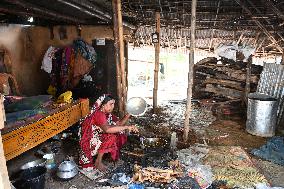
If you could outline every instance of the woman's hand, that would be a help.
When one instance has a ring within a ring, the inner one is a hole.
[[[128,126],[127,128],[129,131],[130,132],[138,133],[139,132],[138,128],[134,125],[130,125],[132,126]]]
[[[131,116],[131,115],[127,113],[120,121],[116,122],[117,125],[126,125],[126,123]]]

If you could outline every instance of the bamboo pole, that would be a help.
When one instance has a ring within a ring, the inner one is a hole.
[[[196,10],[197,0],[192,0],[191,11],[191,34],[190,45],[189,64],[188,79],[187,98],[186,110],[185,115],[184,129],[183,138],[185,143],[188,139],[189,127],[189,122],[191,111],[191,99],[192,95],[193,77],[193,73],[194,59],[195,41],[195,37],[196,19]]]
[[[118,14],[117,5],[116,7],[117,2],[116,0],[112,0],[113,14],[113,27],[114,43],[115,59],[116,69],[117,87],[117,93],[119,109],[119,114],[121,118],[123,115],[123,107],[122,92],[122,88],[121,90],[122,85],[121,72],[120,60],[119,55],[120,55],[119,48],[120,50],[119,41],[119,34],[118,29],[119,31],[118,20]]]
[[[155,16],[156,22],[156,31],[158,34],[158,43],[155,43],[155,63],[154,76],[154,80],[153,97],[153,109],[155,114],[157,111],[157,101],[158,83],[158,77],[159,63],[160,45],[160,12],[156,12]]]
[[[209,45],[209,49],[208,49],[210,53],[211,49],[214,39],[214,35],[216,30],[214,29],[212,29],[210,41]],[[220,0],[218,2],[216,16],[215,15],[215,20],[217,20],[220,7]],[[216,21],[215,21],[213,26],[215,27],[216,23]]]
[[[251,55],[248,60],[247,65],[246,72],[247,70],[246,77],[246,84],[245,88],[244,101],[247,106],[248,100],[248,96],[250,92],[250,83],[251,73],[252,59],[252,55]]]
[[[125,100],[127,101],[128,98],[127,97],[128,93],[127,95],[128,91],[128,82],[129,84],[128,79],[128,43],[125,43],[125,53],[124,51],[125,57],[124,55],[125,61],[125,75],[126,89]],[[126,112],[126,106],[125,108],[124,113]],[[126,103],[124,104],[126,105]]]
[[[120,67],[121,74],[122,88],[122,114],[126,113],[125,112],[125,104],[127,99],[126,98],[127,93],[126,78],[125,64],[124,51],[124,47],[123,30],[122,15],[121,4],[121,0],[116,0],[117,11],[118,21],[118,29],[119,45],[119,49]]]

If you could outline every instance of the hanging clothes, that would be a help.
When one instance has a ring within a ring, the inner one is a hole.
[[[89,45],[81,39],[79,39],[74,41],[72,46],[68,46],[64,48],[60,48],[50,47],[45,54],[42,65],[42,69],[49,73],[51,78],[50,88],[55,89],[56,93],[55,97],[67,91],[72,89],[79,83],[80,79],[94,67],[97,55],[93,47]]]
[[[90,62],[85,59],[84,58],[81,54],[78,54],[76,58],[76,61],[74,65],[73,66],[73,72],[72,83],[72,87],[74,87],[79,83],[80,79],[84,77],[84,75],[88,73],[93,67],[93,66]]]
[[[50,46],[46,52],[42,61],[41,69],[50,74],[52,70],[52,60],[54,57],[55,52],[59,49],[52,46]]]
[[[95,65],[95,63],[97,59],[97,55],[94,48],[81,39],[76,39],[78,40],[74,40],[73,45],[75,52],[76,50],[76,55],[79,51],[83,57],[94,65]]]

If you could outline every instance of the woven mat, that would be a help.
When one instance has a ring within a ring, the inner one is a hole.
[[[227,181],[227,185],[230,187],[248,188],[252,188],[258,183],[269,183],[266,179],[263,174],[262,175],[254,165],[249,156],[241,147],[237,146],[218,146],[216,147],[211,147],[209,152],[203,160],[204,163],[211,166],[213,174],[215,180],[220,180]]]

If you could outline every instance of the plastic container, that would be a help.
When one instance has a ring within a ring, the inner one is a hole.
[[[176,149],[177,143],[177,136],[176,132],[173,132],[171,135],[170,148],[172,149]]]
[[[56,167],[55,161],[54,158],[54,154],[50,153],[51,154],[46,154],[42,157],[45,159],[46,159],[46,165],[45,165],[47,169],[52,169]]]

